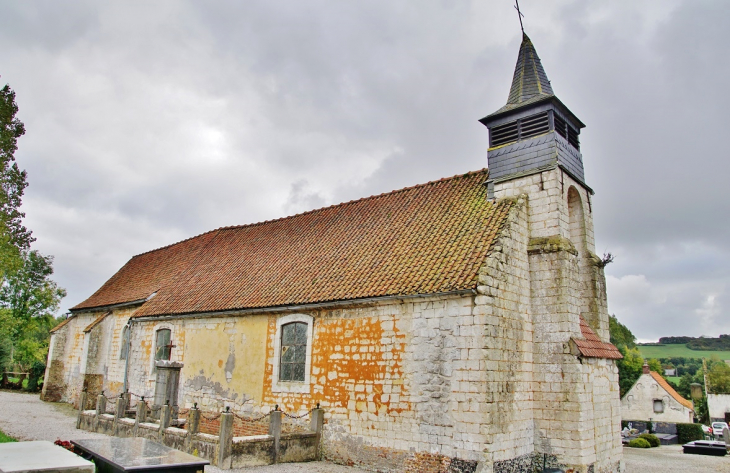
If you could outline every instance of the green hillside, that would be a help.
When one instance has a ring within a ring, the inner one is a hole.
[[[730,360],[730,351],[711,351],[707,350],[703,351],[692,350],[686,347],[686,345],[674,344],[669,345],[655,346],[647,346],[639,345],[637,346],[642,356],[647,359],[652,358],[668,358],[675,357],[698,358],[710,358],[714,355],[723,360]]]

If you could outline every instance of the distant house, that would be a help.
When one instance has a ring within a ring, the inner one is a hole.
[[[664,375],[667,376],[677,376],[675,368],[664,368]]]
[[[655,421],[677,423],[692,422],[694,413],[693,403],[679,395],[667,382],[661,375],[650,370],[647,364],[643,365],[643,373],[632,387],[621,400],[621,411],[623,420]]]
[[[730,414],[730,394],[714,394],[708,393],[707,398],[709,415],[712,422],[721,421],[726,421],[727,414]]]

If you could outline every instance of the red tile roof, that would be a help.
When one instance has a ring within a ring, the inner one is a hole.
[[[671,396],[678,402],[692,411],[694,408],[692,402],[684,398],[675,391],[661,375],[651,370],[650,374],[653,379]]]
[[[584,340],[573,339],[577,346],[582,356],[596,358],[619,359],[623,358],[619,350],[613,344],[601,341],[599,337],[593,331],[581,315],[580,320],[580,327]]]
[[[428,294],[476,288],[477,271],[487,256],[513,204],[510,200],[494,204],[486,199],[487,169],[262,223],[218,229],[176,244],[134,257],[92,296],[71,310],[77,310],[146,299],[154,292],[159,292],[136,312],[136,316],[209,312],[239,309],[272,307],[395,295]]]

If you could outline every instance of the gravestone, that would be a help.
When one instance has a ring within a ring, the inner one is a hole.
[[[160,360],[156,362],[156,375],[155,390],[153,402],[153,412],[161,412],[156,408],[160,408],[164,405],[169,402],[171,409],[172,418],[176,420],[178,413],[178,391],[181,369],[184,365],[183,363],[166,360]]]
[[[48,441],[29,441],[27,442],[13,442],[0,444],[0,472],[10,473],[15,472],[45,472],[68,473],[94,473],[95,469],[94,464],[63,448]]]
[[[205,465],[209,465],[209,461],[171,448],[145,438],[134,437],[128,438],[109,437],[101,439],[71,440],[73,444],[87,455],[93,458],[100,472],[105,473],[109,472],[116,473],[128,472],[143,473],[150,472],[203,473]]]

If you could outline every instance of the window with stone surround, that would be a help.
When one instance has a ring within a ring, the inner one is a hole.
[[[307,340],[307,324],[302,322],[293,322],[282,326],[281,331],[281,349],[279,379],[282,381],[304,381],[304,375],[306,358]]]
[[[310,392],[310,378],[313,324],[313,317],[302,314],[293,314],[282,317],[277,320],[277,328],[274,342],[275,346],[275,357],[273,369],[272,392]]]
[[[156,331],[156,344],[155,359],[156,361],[163,360],[170,360],[171,351],[170,347],[171,333],[170,329],[163,328]]]
[[[664,405],[662,400],[660,399],[654,399],[653,404],[653,409],[655,413],[663,413],[664,411]]]

